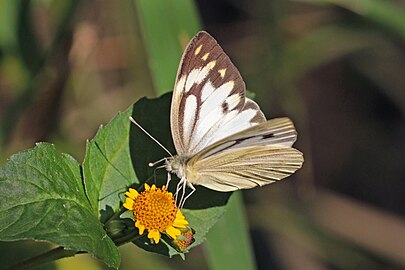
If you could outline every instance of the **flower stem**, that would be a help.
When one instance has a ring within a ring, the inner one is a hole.
[[[54,261],[55,261],[62,258],[75,256],[74,255],[79,252],[72,250],[67,250],[62,247],[58,247],[41,254],[23,261],[9,267],[5,270],[16,270],[31,269],[40,265]]]

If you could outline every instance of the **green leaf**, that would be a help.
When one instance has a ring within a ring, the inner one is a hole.
[[[235,192],[229,202],[227,211],[222,219],[218,223],[215,230],[210,231],[208,235],[209,241],[206,242],[205,246],[211,269],[243,269],[247,270],[251,269],[255,269],[254,265],[253,254],[249,236],[247,233],[240,234],[241,228],[243,232],[248,231],[246,219],[244,213],[240,208],[243,203],[241,193],[239,192]],[[232,260],[224,258],[233,258]]]
[[[53,145],[45,143],[39,143],[35,148],[13,155],[4,167],[0,168],[0,193],[2,197],[0,208],[0,240],[11,241],[26,239],[45,240],[64,247],[70,250],[89,252],[109,265],[115,267],[119,266],[120,258],[117,248],[108,236],[99,222],[85,194],[79,164],[69,155],[57,153]]]
[[[16,36],[17,22],[14,18],[16,17],[20,3],[19,1],[14,1],[0,0],[0,48],[3,50],[9,50],[15,46],[17,38]]]
[[[101,126],[94,139],[87,143],[85,160],[83,164],[83,170],[86,188],[86,192],[95,212],[101,211],[101,220],[105,220],[113,212],[118,211],[120,204],[120,194],[123,194],[131,184],[139,182],[134,173],[129,151],[129,136],[130,124],[129,117],[131,114],[131,109],[123,113],[118,113],[110,123],[104,127]]]
[[[144,39],[148,53],[149,64],[154,82],[156,91],[159,95],[172,90],[177,69],[181,56],[183,50],[193,35],[200,29],[200,25],[197,10],[193,1],[187,0],[167,0],[163,1],[157,0],[137,0],[135,1]]]
[[[189,248],[196,246],[202,243],[208,230],[215,224],[225,211],[225,206],[231,193],[217,192],[198,186],[196,192],[188,199],[183,211],[192,228],[196,231],[195,236],[195,241]],[[151,99],[143,98],[136,103],[133,108],[133,116],[148,132],[173,153],[175,152],[170,132],[169,115],[171,100],[171,93],[156,99]],[[157,186],[159,187],[165,184],[167,179],[167,173],[164,169],[156,170],[156,178],[153,177],[154,173],[154,169],[149,167],[148,163],[156,161],[168,156],[166,152],[134,125],[131,127],[131,155],[136,173],[141,183],[147,181],[151,184],[156,182]],[[147,250],[162,254],[170,257],[179,253],[167,244],[151,245],[149,240],[145,237],[135,240],[135,244]],[[173,192],[178,180],[174,179],[170,184],[169,190]]]

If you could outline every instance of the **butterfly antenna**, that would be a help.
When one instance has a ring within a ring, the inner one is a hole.
[[[167,148],[166,148],[156,139],[145,130],[140,124],[136,122],[132,116],[129,116],[130,121],[136,125],[138,127],[147,135],[154,141],[163,149],[172,157],[173,157],[173,156]]]

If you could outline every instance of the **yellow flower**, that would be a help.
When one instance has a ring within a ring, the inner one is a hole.
[[[130,188],[125,194],[127,197],[123,206],[134,213],[135,227],[139,228],[139,234],[142,235],[146,229],[148,232],[148,238],[153,240],[156,244],[160,242],[161,233],[164,233],[173,239],[176,239],[181,233],[180,229],[186,228],[189,223],[181,212],[177,207],[172,193],[167,191],[166,187],[158,188],[154,185],[151,187],[145,183],[145,191],[139,193],[134,189]]]

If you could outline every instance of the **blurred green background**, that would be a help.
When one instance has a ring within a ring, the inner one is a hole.
[[[70,153],[79,161],[83,160],[86,140],[93,138],[100,124],[106,124],[117,112],[125,109],[142,96],[154,97],[163,92],[166,84],[173,85],[177,67],[170,68],[168,57],[180,61],[179,48],[185,45],[192,36],[186,33],[173,37],[180,45],[172,49],[162,38],[174,27],[181,28],[177,15],[197,28],[198,23],[215,37],[239,69],[249,90],[257,94],[255,98],[268,118],[287,115],[295,122],[298,133],[297,148],[305,153],[304,168],[281,183],[242,192],[255,267],[259,269],[405,269],[405,263],[405,36],[405,2],[378,0],[251,1],[247,0],[193,1],[184,0],[150,1],[125,0],[117,1],[23,0],[0,0],[0,164],[4,164],[10,154],[32,147],[37,140],[53,142],[59,151]],[[145,252],[130,244],[120,247],[123,269],[227,269],[220,265],[222,260],[239,260],[238,246],[214,233],[208,237],[207,244],[194,249],[182,260],[178,257],[171,259]],[[48,248],[43,244],[25,241],[14,243],[0,243],[0,267]],[[86,255],[79,255],[50,264],[47,269],[105,269],[105,265]],[[219,223],[225,232],[233,223]],[[153,52],[165,52],[161,57],[153,58]],[[158,83],[163,74],[170,82]],[[151,29],[159,29],[155,37],[151,36]],[[226,255],[216,256],[222,250]]]

